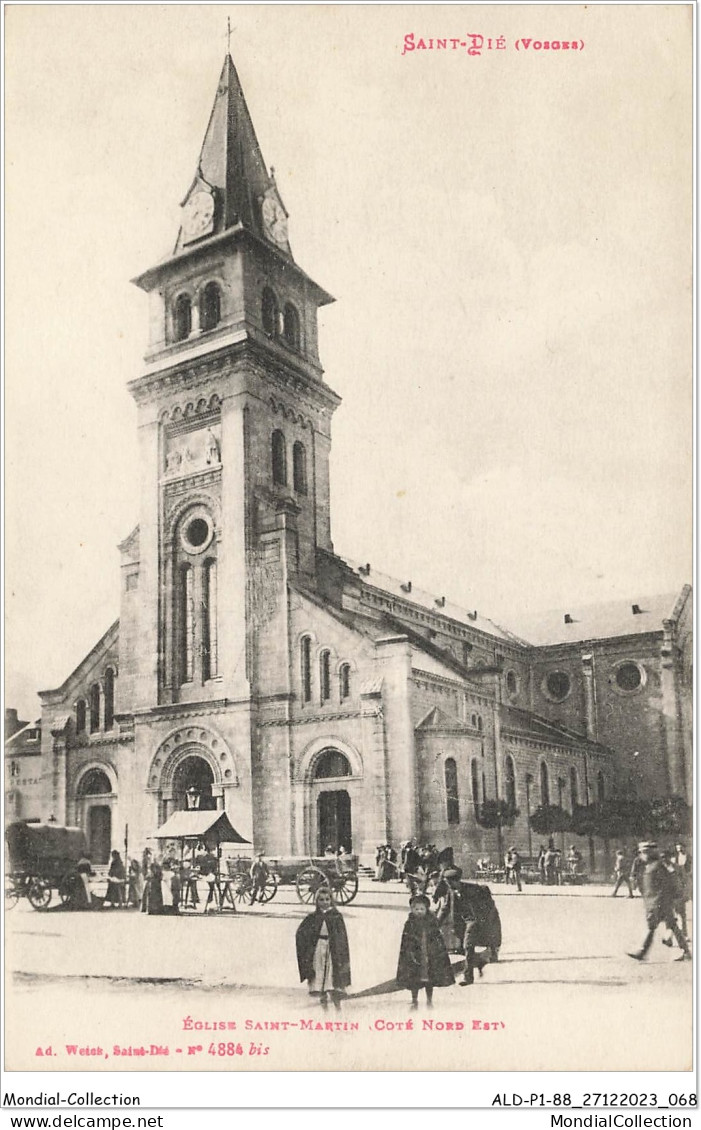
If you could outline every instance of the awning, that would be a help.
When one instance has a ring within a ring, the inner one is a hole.
[[[234,828],[225,812],[209,810],[176,811],[154,834],[154,838],[163,839],[203,840],[209,848],[212,844],[227,843],[249,844],[250,842],[239,834]]]

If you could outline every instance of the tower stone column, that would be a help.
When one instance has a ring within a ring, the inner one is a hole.
[[[387,775],[392,784],[388,797],[388,836],[393,843],[420,835],[420,815],[418,797],[417,764],[414,728],[411,713],[410,691],[411,687],[411,646],[405,636],[392,636],[376,640],[378,674],[383,678],[383,701],[387,754]]]

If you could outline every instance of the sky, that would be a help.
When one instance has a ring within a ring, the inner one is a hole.
[[[191,182],[225,54],[227,15],[232,25],[231,48],[262,149],[289,213],[292,249],[298,264],[338,300],[320,313],[320,351],[327,381],[344,399],[332,422],[332,533],[336,551],[478,610],[514,631],[536,611],[673,591],[691,580],[692,484],[691,445],[691,6],[223,5],[9,6],[6,13],[5,702],[30,719],[39,714],[36,690],[59,686],[119,614],[118,544],[138,523],[136,413],[125,383],[140,374],[147,330],[146,297],[128,281],[173,250],[181,201]],[[402,51],[408,34],[418,39],[485,37],[481,55],[463,49]],[[522,40],[583,42],[577,50],[525,48]],[[506,49],[485,49],[503,35]]]

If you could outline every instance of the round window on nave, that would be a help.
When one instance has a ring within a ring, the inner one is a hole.
[[[566,672],[560,671],[552,671],[546,676],[545,685],[545,689],[547,694],[553,701],[560,702],[566,698],[570,692],[571,686],[570,677]]]
[[[632,661],[621,664],[617,669],[615,678],[618,688],[623,691],[630,693],[636,691],[641,687],[643,680],[642,672],[639,666]]]

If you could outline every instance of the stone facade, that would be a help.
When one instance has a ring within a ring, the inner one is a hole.
[[[318,354],[317,309],[333,299],[298,268],[287,240],[284,208],[260,154],[233,63],[227,56],[193,187],[186,198],[174,256],[134,280],[150,297],[150,334],[143,373],[128,386],[137,404],[140,453],[140,522],[121,545],[121,617],[59,689],[42,692],[40,804],[32,802],[31,815],[84,826],[96,863],[105,860],[112,845],[137,853],[172,812],[190,803],[226,810],[235,828],[271,856],[317,854],[330,842],[372,859],[376,843],[418,838],[452,846],[462,862],[497,848],[495,834],[477,819],[485,800],[509,799],[519,810],[509,835],[525,851],[532,846],[527,816],[543,801],[569,808],[621,790],[691,797],[690,724],[690,597],[687,590],[659,615],[645,608],[633,617],[628,634],[607,622],[593,634],[524,640],[481,615],[335,556],[331,539],[329,472],[331,418],[340,400],[324,380]]]

